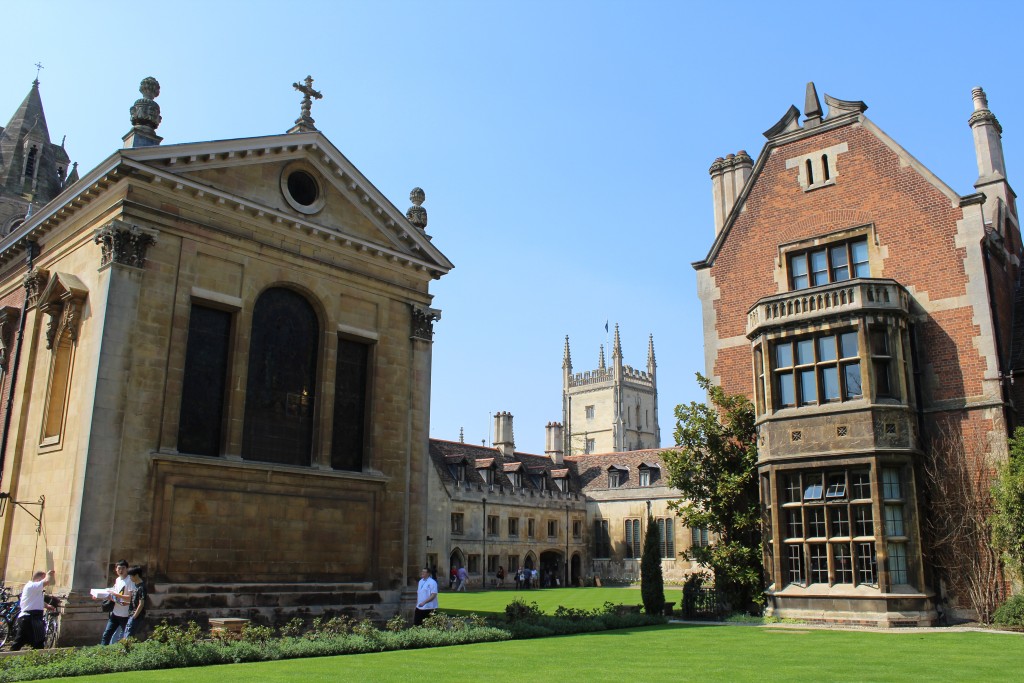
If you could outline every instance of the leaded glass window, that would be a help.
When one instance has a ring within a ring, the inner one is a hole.
[[[177,450],[182,453],[211,456],[218,456],[221,452],[223,422],[232,317],[231,313],[197,304],[193,304],[190,311],[189,326],[181,398]]]
[[[249,460],[295,465],[309,465],[311,460],[319,333],[319,322],[315,311],[303,296],[292,290],[278,287],[266,290],[257,300],[254,307],[247,379],[243,447],[243,457]]]

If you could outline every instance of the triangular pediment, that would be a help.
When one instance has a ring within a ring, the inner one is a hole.
[[[273,222],[320,231],[333,237],[424,262],[445,272],[453,266],[431,242],[425,231],[411,224],[404,214],[386,198],[321,134],[317,132],[132,149],[121,152],[125,158],[196,196],[257,213]]]

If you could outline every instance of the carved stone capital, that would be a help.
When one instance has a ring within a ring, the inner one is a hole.
[[[114,263],[139,268],[144,267],[148,248],[156,242],[154,235],[135,226],[118,220],[114,220],[96,231],[94,241],[102,247],[101,267]]]
[[[30,307],[36,304],[48,280],[48,271],[38,268],[27,272],[23,279],[23,285],[26,290],[27,306]]]
[[[412,306],[412,338],[424,341],[432,341],[433,333],[433,322],[441,319],[441,311],[432,308],[416,306]]]

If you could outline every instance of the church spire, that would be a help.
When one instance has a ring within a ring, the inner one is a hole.
[[[38,77],[32,83],[30,90],[6,126],[0,129],[0,195],[6,201],[0,201],[0,231],[6,231],[29,212],[29,205],[42,206],[58,195],[65,185],[65,178],[69,162],[68,155],[63,147],[51,143],[40,94]]]

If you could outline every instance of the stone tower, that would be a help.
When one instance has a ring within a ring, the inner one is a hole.
[[[55,198],[64,188],[78,180],[77,170],[73,168],[69,176],[69,158],[63,146],[51,143],[39,92],[39,81],[34,79],[31,89],[6,126],[0,129],[0,236],[5,236],[24,221],[25,217]]]
[[[647,366],[646,371],[636,369],[623,363],[618,324],[615,325],[611,368],[606,365],[603,344],[600,349],[597,369],[574,374],[573,370],[568,336],[565,341],[563,368],[563,403],[564,455],[626,451],[660,447],[655,358],[653,336],[649,336]]]

